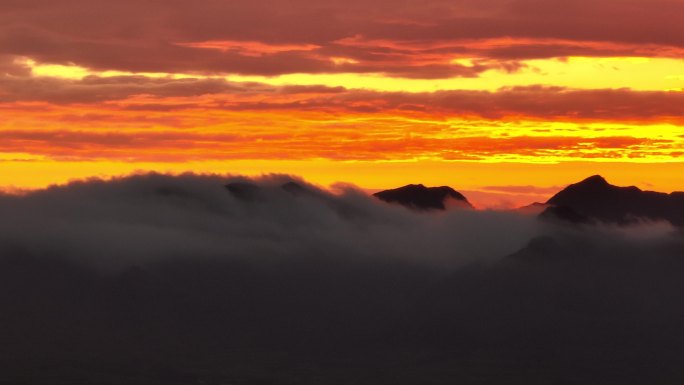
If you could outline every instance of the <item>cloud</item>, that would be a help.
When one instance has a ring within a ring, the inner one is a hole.
[[[624,149],[628,148],[630,157],[635,158],[660,154],[666,156],[675,142],[623,136],[611,136],[595,138],[587,138],[579,136],[551,136],[547,137],[521,136],[500,138],[483,136],[456,138],[407,137],[387,134],[381,137],[351,133],[342,130],[337,138],[350,138],[354,140],[329,143],[330,137],[336,133],[305,132],[299,133],[277,133],[256,130],[250,133],[207,133],[179,130],[156,132],[129,129],[116,132],[111,130],[99,132],[70,130],[2,130],[3,140],[0,149],[6,152],[23,152],[65,160],[88,160],[103,159],[165,162],[169,161],[245,159],[303,159],[368,160],[409,159],[413,157],[428,156],[451,160],[480,160],[500,156],[520,157],[559,156],[578,158],[620,158],[624,156]],[[84,116],[63,116],[63,122],[68,123],[83,120],[90,122],[116,122],[119,118],[115,115]],[[201,153],[196,152],[198,148],[204,148]],[[150,124],[159,122],[151,119]]]
[[[476,190],[472,190],[462,191],[469,199],[475,207],[485,207],[495,209],[516,209],[527,206],[534,202],[545,202],[554,194],[563,189],[561,186],[554,186],[546,187],[523,185],[511,185],[509,186],[484,186]]]
[[[438,91],[430,93],[405,93],[395,92],[379,93],[368,91],[350,91],[338,99],[348,105],[363,101],[371,102],[375,101],[379,110],[402,109],[402,106],[411,106],[415,109],[453,116],[474,116],[490,119],[503,119],[509,117],[523,117],[544,119],[579,120],[647,121],[651,120],[678,122],[678,117],[682,115],[682,101],[684,94],[680,92],[637,91],[626,89],[605,89],[585,90],[536,85],[536,86],[502,88],[495,92],[483,91],[453,90]]]
[[[89,76],[79,80],[72,80],[41,76],[0,76],[0,102],[46,102],[54,104],[94,104],[112,101],[137,102],[133,108],[144,109],[145,104],[150,104],[152,109],[159,110],[161,105],[168,101],[172,110],[174,104],[196,104],[197,108],[217,110],[248,111],[318,111],[326,113],[361,113],[370,114],[389,113],[412,117],[418,114],[438,118],[452,117],[496,119],[521,119],[544,120],[641,123],[652,122],[679,124],[684,113],[684,93],[672,91],[636,91],[628,89],[594,89],[588,90],[538,85],[501,88],[497,91],[447,90],[431,92],[385,92],[318,85],[296,85],[274,86],[256,82],[233,82],[218,78],[193,78],[179,79],[138,76],[119,76],[109,77]],[[137,96],[146,96],[147,100],[133,100]],[[214,96],[208,100],[201,100],[201,96]],[[106,107],[117,107],[116,103]]]
[[[11,55],[0,55],[0,78],[9,77],[18,77],[16,76],[23,77],[31,75],[31,68],[28,66],[21,63],[18,58]]]
[[[499,192],[507,193],[524,194],[533,194],[537,195],[544,194],[554,194],[563,189],[561,186],[557,186],[543,187],[527,185],[512,185],[508,186],[485,186],[481,189],[488,190]]]
[[[2,223],[4,244],[22,244],[42,257],[59,254],[93,264],[123,265],[189,255],[199,258],[244,258],[263,262],[272,258],[314,258],[320,253],[322,258],[370,258],[422,265],[458,265],[475,258],[487,258],[504,254],[521,246],[521,242],[535,233],[537,225],[533,219],[510,213],[449,211],[443,215],[428,216],[385,204],[350,187],[344,187],[334,194],[288,176],[270,176],[255,180],[236,177],[185,175],[176,177],[151,174],[106,181],[83,181],[19,196],[5,196],[0,199],[1,210],[14,220]],[[254,184],[254,197],[232,194],[223,186],[227,183]],[[482,231],[496,232],[503,241],[487,248],[483,242]],[[284,183],[294,180],[306,190],[299,194],[280,188]],[[427,256],[416,259],[418,250],[428,244],[441,244]]]
[[[519,59],[576,56],[659,56],[680,57],[684,44],[681,24],[676,16],[684,11],[680,2],[667,0],[655,2],[602,0],[598,2],[580,1],[572,4],[556,1],[541,2],[536,0],[475,2],[471,1],[446,2],[441,0],[393,2],[327,1],[299,0],[285,4],[266,0],[236,3],[203,1],[199,7],[186,1],[155,2],[119,1],[61,2],[59,7],[49,2],[33,0],[0,5],[0,53],[25,56],[42,63],[72,63],[92,69],[144,72],[187,72],[274,75],[292,73],[378,72],[393,76],[424,78],[456,76],[473,76],[492,68],[513,67]],[[485,59],[473,69],[450,64],[451,59],[461,55]],[[126,21],[107,26],[93,21],[104,17]],[[334,64],[335,57],[350,59],[343,65]],[[496,44],[508,38],[512,43]]]
[[[117,76],[107,77],[89,76],[79,80],[73,80],[50,77],[30,77],[0,76],[0,102],[42,101],[57,104],[86,103],[94,103],[126,99],[134,96],[145,95],[159,98],[178,97],[195,97],[210,94],[236,94],[252,92],[258,92],[266,94],[273,92],[275,88],[253,83],[234,83],[221,79],[184,79],[154,78],[143,76]]]
[[[67,258],[86,265],[117,267],[153,264],[168,258],[189,258],[238,260],[263,264],[302,258],[342,260],[350,258],[356,262],[394,263],[454,269],[466,264],[495,261],[518,250],[534,237],[550,234],[580,236],[584,230],[558,228],[552,224],[544,224],[532,216],[509,211],[487,211],[452,209],[442,212],[429,214],[382,202],[348,184],[339,184],[327,191],[297,178],[285,175],[268,175],[252,179],[240,176],[182,174],[178,176],[151,173],[135,175],[108,180],[90,179],[26,193],[0,195],[0,210],[6,214],[0,224],[0,247],[6,251],[19,245],[26,252],[37,258]],[[649,239],[667,238],[674,230],[668,225],[644,223],[634,227],[600,225],[586,234],[620,243],[624,238]],[[519,188],[503,186],[497,189],[519,192]],[[523,186],[526,191],[539,192],[530,186]],[[637,233],[648,237],[634,238]]]
[[[337,87],[292,85],[274,86],[250,82],[231,82],[221,79],[176,79],[139,76],[87,77],[80,80],[8,75],[0,77],[0,100],[7,101],[0,107],[7,119],[2,122],[0,148],[7,152],[28,152],[55,158],[148,160],[157,161],[199,159],[296,159],[381,160],[425,157],[456,160],[549,158],[583,159],[648,158],[674,159],[678,154],[682,139],[675,130],[684,113],[684,93],[601,89],[585,90],[540,86],[504,88],[494,92],[459,90],[417,93],[403,92],[380,92]],[[645,137],[644,126],[653,132]]]

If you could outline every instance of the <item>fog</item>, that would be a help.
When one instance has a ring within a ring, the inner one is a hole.
[[[60,256],[103,267],[119,267],[176,257],[234,259],[262,262],[295,258],[343,258],[353,260],[400,260],[406,263],[452,267],[476,260],[499,258],[522,247],[529,239],[543,231],[534,217],[508,212],[482,211],[454,209],[429,215],[379,201],[350,185],[336,185],[331,192],[289,176],[277,175],[253,178],[189,175],[174,176],[147,174],[109,181],[95,180],[73,183],[19,196],[0,197],[0,243],[4,247],[21,247],[32,255],[50,258]],[[229,192],[225,185],[247,186],[247,196]],[[289,191],[281,186],[294,180],[302,191]]]
[[[110,180],[87,180],[27,193],[0,195],[0,339],[0,383],[49,384],[80,383],[133,384],[492,384],[587,384],[636,383],[669,384],[684,378],[683,354],[684,240],[681,230],[665,222],[639,221],[626,226],[602,223],[575,224],[536,216],[527,210],[483,211],[455,207],[442,211],[418,211],[380,201],[345,183],[325,189],[292,176],[270,175],[252,179],[239,176],[142,174]]]

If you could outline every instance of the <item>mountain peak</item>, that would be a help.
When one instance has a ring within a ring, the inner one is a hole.
[[[413,209],[426,210],[432,209],[445,210],[446,206],[445,203],[449,200],[455,200],[465,207],[472,208],[466,197],[449,186],[427,187],[422,184],[410,184],[399,188],[382,191],[372,195],[388,203],[397,203]]]
[[[546,204],[557,205],[562,205],[571,207],[581,201],[590,201],[598,199],[605,199],[607,195],[611,196],[617,193],[622,189],[633,189],[631,188],[624,188],[611,185],[605,178],[600,175],[593,175],[581,181],[568,186],[548,200]]]
[[[605,178],[600,175],[597,174],[589,177],[578,183],[576,184],[584,185],[588,185],[588,184],[592,185],[605,186],[610,186],[610,185]]]
[[[684,225],[684,194],[681,198],[676,194],[668,194],[650,191],[643,191],[636,186],[623,187],[611,185],[601,175],[594,175],[580,182],[570,185],[549,199],[546,203],[557,208],[546,213],[553,214],[561,219],[568,219],[557,213],[569,214],[571,209],[577,216],[577,218],[586,217],[608,222],[627,223],[642,219],[651,220],[666,220],[678,226]],[[558,207],[564,207],[560,211]]]

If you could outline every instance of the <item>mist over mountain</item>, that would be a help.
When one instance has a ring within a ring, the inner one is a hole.
[[[549,201],[550,207],[566,207],[586,219],[580,224],[537,217],[536,212],[466,210],[448,205],[442,210],[417,210],[370,196],[351,186],[339,185],[330,192],[292,176],[276,175],[261,177],[144,174],[109,181],[89,180],[19,195],[0,195],[0,384],[454,384],[673,384],[684,379],[683,295],[684,291],[684,236],[673,217],[650,216],[644,208],[630,206],[644,195],[605,185],[595,177],[567,188]],[[599,211],[605,194],[634,194],[637,198],[618,202],[621,211]],[[623,220],[628,215],[647,217],[648,221]]]

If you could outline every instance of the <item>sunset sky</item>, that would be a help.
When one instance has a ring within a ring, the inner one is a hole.
[[[506,207],[543,200],[565,185],[593,174],[602,174],[612,182],[663,191],[684,190],[684,38],[684,2],[652,0],[404,0],[254,0],[246,1],[116,0],[0,0],[0,189],[12,190],[41,187],[78,178],[120,175],[138,171],[231,173],[235,174],[290,173],[325,186],[342,180],[372,191],[412,183],[449,185],[466,194],[479,207]]]

